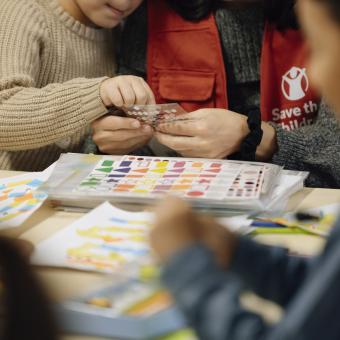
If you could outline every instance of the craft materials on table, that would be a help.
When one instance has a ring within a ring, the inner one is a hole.
[[[63,229],[48,239],[38,244],[31,259],[33,264],[68,267],[85,270],[112,273],[116,272],[128,264],[135,263],[139,263],[143,267],[147,267],[151,265],[150,260],[150,249],[147,241],[152,215],[148,213],[132,213],[115,208],[108,203],[103,204],[81,218],[71,225]]]
[[[280,167],[275,165],[262,163],[222,160],[178,158],[166,158],[135,156],[128,155],[120,157],[92,155],[64,154],[57,163],[56,169],[49,180],[43,187],[48,193],[50,200],[56,205],[90,208],[94,207],[106,200],[114,204],[129,204],[138,205],[152,204],[166,194],[176,195],[191,202],[194,208],[203,209],[213,209],[225,212],[229,210],[246,210],[263,209],[265,204],[271,203],[273,190],[280,177],[282,171]],[[292,192],[301,189],[302,185],[296,190],[295,183]],[[279,201],[280,195],[276,195],[275,202]],[[299,177],[299,183],[304,180]]]
[[[287,213],[282,216],[263,216],[263,217],[254,219],[250,227],[255,229],[252,230],[258,234],[264,233],[283,234],[295,233],[312,234],[324,237],[327,237],[335,224],[340,208],[340,204],[331,204],[333,205],[322,206],[318,208],[309,209],[304,211],[291,212]]]
[[[250,164],[246,165],[242,163],[234,162],[224,163],[220,161],[207,161],[130,156],[124,156],[122,160],[114,162],[104,158],[96,166],[89,176],[79,184],[78,191],[93,191],[124,194],[130,196],[138,195],[152,197],[156,197],[160,194],[169,193],[179,196],[215,200],[228,198],[247,199],[259,199],[264,178],[265,165]]]
[[[318,208],[310,209],[303,211],[294,212],[285,214],[281,217],[275,217],[271,219],[274,222],[286,225],[289,228],[296,228],[311,234],[313,234],[325,237],[329,236],[331,231],[334,226],[340,210],[340,204],[331,204],[333,205],[322,206]]]
[[[57,309],[61,326],[65,332],[85,334],[99,336],[119,338],[135,340],[142,339],[155,339],[166,334],[170,334],[161,339],[176,339],[176,331],[181,330],[186,326],[186,322],[182,315],[173,305],[172,300],[167,292],[155,281],[151,282],[132,279],[127,279],[118,283],[114,282],[109,286],[68,300],[59,305]],[[195,339],[193,333],[188,330],[177,333],[178,336],[191,334],[191,339]]]
[[[39,188],[49,176],[53,168],[48,168],[43,172],[39,172],[26,174],[3,179],[0,180],[0,229],[10,228],[19,226],[37,210],[45,200],[47,198],[47,194],[39,190]]]
[[[133,316],[151,315],[172,306],[173,302],[169,294],[155,282],[132,279],[127,279],[117,283],[113,282],[111,285],[105,288],[91,292],[77,299],[73,299],[73,305],[75,308],[79,304],[85,305],[95,313],[109,315],[113,317],[123,314]]]
[[[110,273],[118,273],[124,267],[125,271],[129,267],[132,276],[137,275],[138,278],[143,278],[158,274],[151,252],[148,241],[148,236],[154,216],[152,212],[130,212],[119,209],[106,202],[63,229],[36,245],[31,260],[32,264],[62,267],[67,267],[89,271],[96,271]],[[229,227],[235,231],[242,233],[249,232],[247,228],[251,222],[247,220],[245,216],[219,219],[220,223]]]
[[[120,109],[124,112],[127,117],[134,118],[140,121],[144,124],[148,124],[156,128],[158,124],[165,123],[174,122],[181,119],[180,115],[181,115],[187,112],[177,103],[170,103],[168,104],[140,105],[124,106]]]

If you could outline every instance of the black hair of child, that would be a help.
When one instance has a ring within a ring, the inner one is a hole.
[[[4,238],[0,238],[0,251],[1,299],[3,318],[2,334],[1,339],[8,340],[57,340],[57,335],[56,326],[54,322],[48,302],[43,289],[30,268],[27,258],[19,252],[15,244],[11,240]]]
[[[201,19],[209,15],[212,10],[214,6],[215,2],[214,0],[185,0],[187,1],[179,0],[168,0],[168,2],[173,9],[180,15],[187,20],[192,21],[196,21]]]
[[[298,27],[294,8],[296,0],[262,0],[264,1],[259,1],[264,7],[265,14],[268,21],[274,23],[278,29],[282,30],[290,28],[296,28]],[[223,3],[223,1],[215,0],[167,0],[171,7],[184,18],[187,20],[194,21],[200,20],[208,15],[218,6]],[[333,0],[335,3],[337,0]]]

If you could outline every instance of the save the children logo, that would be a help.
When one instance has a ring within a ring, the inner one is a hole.
[[[270,120],[277,124],[280,124],[283,129],[289,131],[305,126],[313,124],[318,110],[318,101],[314,94],[308,78],[306,68],[301,68],[293,65],[282,77],[281,88],[282,93],[278,96],[277,101],[271,109],[271,116]]]
[[[281,88],[285,98],[291,101],[296,101],[301,99],[305,97],[307,92],[309,88],[309,81],[306,72],[306,68],[301,68],[293,66],[282,78]]]

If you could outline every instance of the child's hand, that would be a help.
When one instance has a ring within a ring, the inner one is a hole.
[[[92,123],[93,136],[93,140],[96,144],[101,152],[113,155],[121,155],[130,153],[130,152],[139,148],[148,143],[148,141],[152,138],[153,130],[150,126],[141,124],[138,120],[130,118],[114,116],[105,116],[98,119]]]
[[[237,236],[226,228],[220,225],[211,217],[204,215],[195,214],[185,202],[177,198],[169,197],[158,205],[156,209],[156,219],[155,226],[150,235],[151,245],[162,261],[166,261],[178,252],[191,245],[198,242],[203,243],[212,250],[219,264],[225,269],[229,266],[234,250],[237,245]]]
[[[172,197],[168,197],[157,206],[155,211],[156,217],[155,224],[150,236],[151,245],[160,258],[164,262],[170,258],[176,253],[189,246],[199,241],[200,237],[200,230],[197,221],[197,216],[193,213],[188,205],[179,199]]]
[[[132,105],[137,104],[142,105],[155,104],[155,98],[153,93],[148,84],[142,78],[134,76],[117,76],[103,81],[100,87],[100,95],[105,106],[108,107],[114,106],[118,108],[122,107],[124,105]]]

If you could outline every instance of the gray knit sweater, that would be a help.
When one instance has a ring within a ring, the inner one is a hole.
[[[226,67],[228,74],[228,88],[230,100],[230,109],[239,113],[247,112],[250,106],[260,106],[260,59],[264,20],[262,9],[254,7],[247,9],[219,9],[216,13],[216,21],[219,29]],[[279,149],[272,159],[272,163],[283,165],[287,169],[311,172],[306,184],[312,187],[340,187],[340,128],[332,113],[326,105],[322,104],[315,125],[307,126],[294,131],[285,131],[279,126],[275,126]],[[146,71],[147,19],[146,5],[142,5],[126,22],[122,36],[122,44],[120,53],[119,74],[134,74],[145,77]]]

